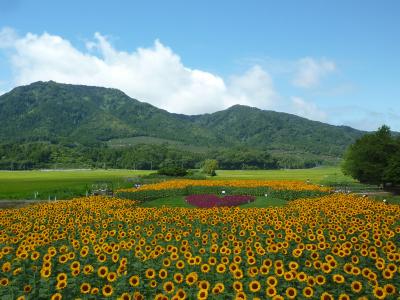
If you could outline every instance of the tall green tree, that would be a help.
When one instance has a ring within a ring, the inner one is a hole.
[[[204,161],[202,168],[203,173],[208,174],[206,175],[214,176],[216,175],[216,171],[218,167],[218,161],[214,159],[208,159]]]
[[[395,164],[393,161],[395,155],[399,148],[398,144],[391,134],[389,126],[384,125],[375,132],[367,134],[357,140],[354,144],[350,146],[345,154],[342,169],[345,174],[349,175],[363,183],[374,184],[384,184],[388,183],[394,173],[388,171],[391,164]]]

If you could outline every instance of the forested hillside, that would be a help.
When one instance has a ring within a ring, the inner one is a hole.
[[[313,121],[293,115],[238,105],[210,114],[189,116],[171,113],[131,98],[119,90],[99,87],[63,84],[51,82],[40,82],[18,87],[0,97],[0,168],[30,168],[54,165],[84,164],[90,166],[107,165],[111,167],[134,167],[147,168],[150,164],[155,167],[164,159],[191,161],[188,166],[196,165],[205,158],[217,158],[225,168],[266,168],[289,167],[308,167],[326,163],[334,163],[338,161],[347,147],[365,133],[349,127],[331,125]],[[141,150],[147,145],[164,152],[158,157],[146,157]],[[140,143],[130,143],[140,138]],[[79,160],[73,157],[78,153]],[[98,151],[96,155],[89,154]]]

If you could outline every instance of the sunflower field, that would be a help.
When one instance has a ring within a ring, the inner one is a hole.
[[[381,203],[365,198],[337,193],[289,201],[285,207],[269,208],[216,207],[212,208],[142,208],[133,200],[97,196],[33,205],[24,208],[0,210],[0,299],[376,299],[398,299],[400,286],[400,206]]]

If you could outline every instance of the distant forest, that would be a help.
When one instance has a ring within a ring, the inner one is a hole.
[[[180,166],[187,169],[199,168],[205,159],[217,159],[220,169],[267,169],[290,168],[308,168],[317,166],[324,162],[320,158],[306,154],[297,156],[290,154],[271,155],[267,150],[251,149],[243,147],[226,148],[219,150],[211,150],[202,153],[184,150],[164,144],[159,145],[141,144],[130,147],[115,148],[102,144],[89,146],[69,144],[63,144],[43,142],[21,144],[13,143],[0,145],[0,169],[9,170],[27,170],[45,168],[110,168],[133,169],[158,169],[160,165],[171,161]]]

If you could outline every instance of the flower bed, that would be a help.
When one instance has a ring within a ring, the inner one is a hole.
[[[274,181],[252,180],[173,180],[165,182],[141,186],[140,188],[121,189],[117,191],[117,196],[123,198],[145,201],[174,196],[184,196],[198,194],[220,194],[222,190],[225,190],[227,195],[241,195],[262,196],[267,195],[273,197],[286,200],[292,200],[302,198],[320,197],[329,193],[328,188],[296,181]]]
[[[186,201],[190,204],[197,207],[204,208],[218,207],[227,206],[236,206],[247,203],[253,202],[256,198],[254,196],[244,195],[230,195],[222,197],[219,197],[215,195],[206,195],[192,195],[185,197]]]

